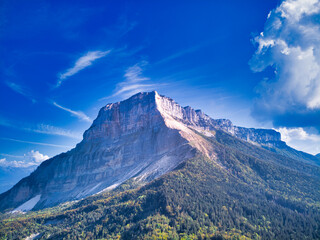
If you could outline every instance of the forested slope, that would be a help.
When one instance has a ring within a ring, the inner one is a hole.
[[[237,139],[222,131],[217,131],[215,139],[210,139],[217,155],[216,160],[210,160],[199,153],[196,157],[181,164],[173,171],[145,185],[141,186],[133,179],[111,192],[93,196],[76,203],[18,216],[3,219],[0,224],[0,236],[4,239],[21,239],[35,233],[40,233],[41,239],[185,239],[320,239],[320,195],[319,191],[320,177],[320,168],[316,166],[280,155]]]

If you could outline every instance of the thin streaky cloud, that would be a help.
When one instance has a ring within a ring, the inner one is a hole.
[[[134,84],[132,85],[124,86],[111,96],[112,97],[117,96],[123,93],[128,92],[132,92],[132,91],[134,92],[138,90],[136,89],[139,89],[152,88],[156,86],[155,84]]]
[[[203,42],[200,44],[190,47],[174,53],[152,64],[155,65],[166,63],[181,57],[188,54],[195,52],[201,49],[209,46],[213,44],[218,41],[220,41],[225,37],[217,37],[213,40]]]
[[[125,80],[117,84],[116,88],[114,92],[111,96],[106,97],[99,99],[102,100],[108,99],[110,98],[120,96],[123,98],[129,97],[135,93],[138,92],[143,91],[147,91],[151,90],[160,85],[158,85],[150,83],[149,84],[150,78],[143,76],[143,68],[149,63],[146,61],[142,61],[140,62],[127,68],[125,72],[124,77]],[[147,82],[149,83],[144,83]]]
[[[67,112],[71,113],[71,115],[76,117],[80,119],[81,120],[88,122],[92,122],[92,118],[91,120],[90,117],[89,117],[84,113],[80,111],[75,111],[68,108],[62,106],[55,102],[52,103],[52,104],[57,107]]]
[[[76,139],[81,139],[82,137],[83,136],[79,133],[68,130],[61,128],[45,124],[38,124],[36,128],[29,129],[25,128],[25,130],[31,131],[33,132],[40,133],[44,134],[51,135],[63,136]]]
[[[9,154],[0,153],[1,156],[7,157],[20,158],[24,158],[24,156],[21,156]]]
[[[10,127],[14,128],[15,126],[7,120],[1,117],[0,118],[0,126]]]
[[[45,124],[39,124],[35,126],[27,126],[24,124],[17,122],[12,123],[9,121],[0,117],[0,125],[2,126],[16,129],[29,132],[33,132],[38,133],[50,135],[62,136],[71,138],[81,140],[82,136],[82,134],[68,130],[62,128],[49,125]]]
[[[126,69],[124,76],[126,80],[126,82],[130,82],[134,83],[139,82],[150,80],[150,78],[142,76],[143,68],[145,66],[149,63],[145,61],[142,61]]]
[[[76,61],[73,67],[68,69],[64,72],[59,74],[58,79],[58,83],[57,81],[56,87],[59,87],[65,79],[72,76],[85,68],[91,65],[92,65],[93,62],[98,59],[104,57],[112,51],[110,50],[106,50],[108,51],[90,51],[86,53],[86,54],[82,56],[77,60]]]
[[[24,87],[22,87],[22,86],[10,81],[7,81],[5,82],[8,87],[17,93],[24,96],[25,97],[29,99],[34,103],[37,101],[32,97],[32,96],[29,91],[30,90],[28,90]]]
[[[145,92],[154,90],[159,88],[159,85],[155,84],[151,84],[153,85],[143,85],[142,87],[131,89],[133,90],[127,91],[121,94],[121,97],[124,99],[126,99],[132,96],[137,93],[141,92]]]
[[[72,146],[61,145],[46,143],[37,142],[29,141],[22,140],[10,138],[0,138],[0,140],[11,141],[23,143],[33,144],[36,145],[49,146],[53,147],[66,148],[72,148]]]
[[[165,58],[160,60],[157,62],[152,65],[155,65],[162,64],[173,60],[183,56],[185,55],[196,51],[202,47],[204,46],[202,45],[198,45],[187,49],[185,49],[179,52],[177,52]]]

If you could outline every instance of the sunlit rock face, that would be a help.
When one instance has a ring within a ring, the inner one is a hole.
[[[115,186],[130,178],[135,177],[141,180],[149,181],[173,169],[181,162],[192,157],[195,153],[194,148],[188,144],[187,139],[183,138],[177,129],[167,127],[164,119],[157,107],[155,92],[138,94],[125,101],[107,105],[101,109],[96,119],[88,130],[84,134],[84,139],[73,150],[59,155],[41,164],[35,172],[21,181],[9,191],[0,196],[0,209],[15,208],[40,193],[42,197],[35,208],[41,208],[55,205],[61,202],[82,198],[99,192],[111,186]]]
[[[224,119],[214,120],[199,110],[195,110],[190,107],[182,107],[169,98],[160,95],[156,92],[136,94],[125,101],[109,104],[102,108],[91,126],[84,134],[83,140],[72,150],[54,157],[44,162],[28,177],[23,179],[10,190],[0,195],[0,210],[15,209],[36,196],[41,196],[34,209],[37,209],[56,205],[62,202],[79,199],[102,191],[111,189],[133,177],[140,181],[150,181],[174,169],[182,162],[193,157],[196,153],[200,152],[213,160],[216,154],[207,138],[214,138],[216,129],[223,130],[235,136],[244,140],[261,144],[280,140],[280,134],[272,130],[250,129],[233,126],[232,122]]]
[[[169,115],[176,120],[191,128],[204,131],[202,132],[208,135],[208,132],[213,131],[218,129],[223,130],[243,140],[248,141],[254,142],[260,144],[265,144],[276,141],[281,141],[281,137],[280,133],[270,129],[261,129],[247,128],[235,126],[233,124],[230,120],[226,119],[213,119],[204,113],[200,110],[195,110],[188,106],[186,107],[182,107],[169,98],[156,94],[157,104],[158,108],[160,112],[164,112],[164,119],[166,119],[166,114]]]

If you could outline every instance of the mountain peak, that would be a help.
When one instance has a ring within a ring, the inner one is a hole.
[[[199,110],[195,110],[189,106],[183,107],[170,98],[161,95],[155,91],[151,92],[140,92],[121,102],[110,103],[101,108],[97,117],[89,129],[85,131],[83,140],[73,149],[67,153],[61,154],[44,162],[28,177],[22,180],[10,190],[0,195],[0,209],[15,208],[36,197],[41,196],[40,200],[36,203],[35,208],[41,208],[55,205],[62,202],[77,199],[116,187],[123,182],[133,177],[141,181],[150,181],[174,169],[182,162],[195,156],[196,152],[213,160],[217,157],[210,138],[214,139],[217,131],[223,131],[243,140],[262,145],[270,145],[280,141],[280,134],[273,130],[251,129],[234,126],[230,120],[224,119],[213,119]]]

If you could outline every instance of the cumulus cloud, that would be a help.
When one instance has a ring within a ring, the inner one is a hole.
[[[5,159],[7,158],[2,158],[4,159],[0,159],[0,167],[7,168],[7,167],[18,168],[25,168],[30,167],[35,165],[27,163],[26,163],[23,161],[15,161],[17,160],[9,161]]]
[[[58,79],[58,83],[57,81],[56,87],[59,87],[65,79],[72,76],[85,68],[91,65],[92,65],[93,62],[98,59],[104,57],[112,51],[110,50],[106,51],[90,51],[88,52],[84,55],[79,58],[75,63],[73,67],[68,69],[64,72],[59,74]]]
[[[0,159],[0,167],[4,167],[21,168],[25,168],[38,165],[42,162],[50,158],[49,157],[49,156],[42,154],[38,151],[31,150],[31,151],[26,154],[23,155],[25,156],[20,156],[24,159],[18,161],[16,160],[10,161],[5,158]]]
[[[320,109],[320,25],[318,20],[320,16],[320,2],[317,0],[285,0],[278,7],[270,12],[263,31],[260,35],[254,38],[254,42],[258,45],[256,51],[249,63],[253,71],[260,72],[269,67],[274,68],[274,75],[262,81],[257,88],[259,97],[255,100],[254,115],[258,118],[268,120],[270,117],[278,125],[286,126],[287,122],[293,120],[284,116],[289,115],[296,115],[310,116],[304,122],[310,121],[309,127],[314,126],[315,119],[310,119],[314,116],[317,116]]]
[[[38,151],[31,150],[31,151],[26,154],[24,154],[24,156],[27,162],[41,163],[42,162],[50,158],[49,157],[49,156],[42,154]]]
[[[300,127],[296,128],[291,128],[281,127],[283,128],[275,129],[276,130],[281,133],[281,140],[284,141],[290,146],[299,150],[300,150],[314,154],[320,153],[320,137],[317,133],[315,129],[310,129],[309,133],[304,129]]]
[[[320,141],[320,136],[315,134],[311,134],[307,133],[304,129],[300,127],[298,128],[289,128],[283,127],[275,130],[279,131],[281,134],[281,138],[283,141],[287,141],[289,142],[293,140],[307,140],[316,141]]]
[[[80,111],[75,111],[68,108],[64,107],[60,105],[55,102],[53,102],[53,105],[61,109],[70,113],[71,115],[76,117],[80,119],[81,120],[88,122],[92,122],[92,118],[91,120],[87,115]]]
[[[111,97],[119,96],[121,96],[125,98],[129,97],[138,92],[151,90],[156,86],[155,84],[145,83],[151,79],[142,75],[144,68],[149,63],[146,61],[142,61],[126,69],[124,76],[125,80],[124,81],[117,84],[115,92]],[[102,98],[105,99],[107,98]]]

